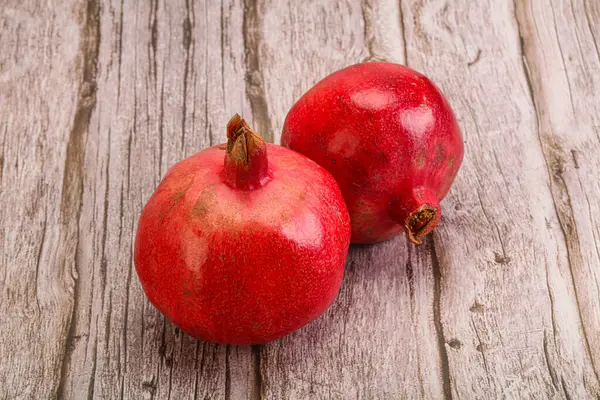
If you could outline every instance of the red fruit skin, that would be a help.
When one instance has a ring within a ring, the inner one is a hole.
[[[190,335],[206,341],[243,345],[264,343],[281,337],[305,325],[323,313],[334,300],[340,288],[350,239],[350,219],[339,188],[330,174],[308,158],[283,147],[267,144],[268,162],[268,180],[263,186],[249,190],[238,190],[225,182],[224,159],[227,145],[214,146],[183,160],[170,169],[144,208],[139,221],[134,253],[136,270],[147,297],[163,314]]]
[[[352,220],[352,243],[374,243],[391,238],[408,229],[410,238],[416,243],[436,226],[441,215],[439,203],[447,194],[463,159],[463,140],[452,109],[439,89],[425,76],[405,66],[381,62],[369,62],[351,66],[333,73],[319,82],[299,99],[289,112],[283,127],[282,144],[311,158],[332,173],[342,190]],[[417,213],[423,206],[432,211],[426,215]]]

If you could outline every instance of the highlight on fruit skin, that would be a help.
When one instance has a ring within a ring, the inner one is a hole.
[[[151,303],[186,333],[205,341],[242,345],[266,343],[293,332],[321,315],[336,298],[341,285],[350,238],[350,220],[340,189],[332,176],[324,169],[304,156],[286,148],[265,142],[238,114],[227,125],[227,143],[211,147],[175,164],[166,174],[144,208],[139,220],[134,252],[135,267],[142,286]]]
[[[439,223],[442,213],[440,203],[448,192],[462,163],[464,148],[461,132],[451,107],[441,91],[425,76],[405,66],[384,62],[368,62],[350,66],[335,72],[320,81],[303,95],[292,107],[285,120],[282,133],[282,145],[304,154],[331,172],[342,190],[352,221],[352,243],[373,243],[387,240],[405,231],[412,242],[419,244]]]

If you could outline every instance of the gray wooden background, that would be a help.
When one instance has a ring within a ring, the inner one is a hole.
[[[314,0],[145,0],[0,0],[0,399],[88,398],[111,399],[600,399],[600,0]],[[344,285],[336,302],[322,318],[290,336],[264,346],[242,347],[214,345],[193,340],[167,321],[147,302],[132,265],[132,245],[139,212],[170,165],[212,144],[225,142],[225,122],[238,111],[271,141],[278,142],[286,111],[307,88],[330,72],[358,61],[393,60],[426,73],[441,87],[454,106],[466,143],[464,164],[449,196],[445,199],[443,223],[422,247],[414,247],[404,235],[383,244],[351,249]]]

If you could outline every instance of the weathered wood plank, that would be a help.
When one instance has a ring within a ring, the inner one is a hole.
[[[204,344],[184,335],[147,302],[133,268],[132,251],[134,234],[141,209],[168,168],[177,161],[210,145],[225,142],[225,124],[234,112],[251,115],[250,103],[246,100],[243,23],[243,8],[239,1],[213,2],[181,1],[169,2],[106,1],[102,3],[100,23],[101,37],[99,57],[97,104],[92,115],[90,136],[85,149],[85,183],[80,229],[82,237],[78,253],[79,282],[76,289],[77,300],[72,331],[73,342],[67,355],[62,398],[172,398],[183,399],[200,398],[249,397],[255,390],[254,358],[251,349]]]
[[[600,231],[599,216],[600,120],[600,5],[593,1],[530,0],[513,4],[498,1],[384,0],[305,2],[262,0],[224,0],[220,2],[92,0],[48,3],[4,1],[0,13],[0,332],[0,398],[297,398],[600,398]],[[281,341],[253,348],[204,344],[181,333],[147,302],[132,266],[133,237],[141,208],[171,164],[203,148],[225,140],[225,124],[233,112],[242,112],[267,139],[277,142],[287,110],[308,87],[330,72],[354,62],[381,59],[405,63],[430,75],[450,98],[466,137],[466,158],[455,186],[444,203],[444,221],[426,245],[416,248],[403,237],[378,245],[352,248],[341,294],[325,316]]]
[[[93,17],[94,7],[87,13],[85,4],[65,0],[56,4],[33,1],[5,1],[0,8],[0,135],[1,139],[0,174],[0,254],[0,398],[46,398],[55,396],[59,386],[62,362],[73,304],[73,290],[75,277],[75,253],[78,240],[77,223],[80,207],[82,184],[82,153],[91,109],[94,103],[93,79],[96,54],[95,44],[96,22]]]
[[[528,1],[517,4],[518,20],[522,35],[526,72],[531,82],[531,88],[538,119],[538,133],[551,183],[552,197],[562,232],[560,239],[565,242],[564,253],[566,257],[561,274],[566,281],[567,295],[575,301],[578,313],[572,321],[571,329],[574,335],[583,336],[583,342],[576,342],[577,352],[560,352],[555,363],[560,363],[565,358],[582,365],[579,372],[589,383],[586,388],[600,394],[600,182],[598,178],[600,167],[600,61],[599,43],[600,35],[600,5],[595,1]],[[564,384],[576,390],[579,386],[565,379]]]
[[[268,108],[265,114],[269,119],[268,124],[259,120],[259,128],[269,127],[274,141],[278,144],[284,119],[293,102],[297,99],[318,80],[337,69],[370,57],[364,38],[364,17],[359,4],[343,1],[313,2],[309,4],[292,1],[276,1],[259,0],[247,2],[257,9],[258,20],[254,24],[254,30],[260,35],[259,44],[256,48],[260,62],[259,67],[264,83],[262,92]]]
[[[465,134],[466,146],[465,164],[446,202],[444,224],[433,234],[441,277],[440,312],[448,364],[449,395],[461,398],[581,398],[598,395],[599,387],[582,332],[569,264],[569,249],[565,244],[563,216],[557,215],[556,179],[550,179],[546,165],[548,147],[541,148],[538,133],[547,129],[537,121],[542,118],[539,107],[537,118],[522,60],[520,39],[513,6],[505,2],[446,2],[432,0],[403,3],[409,65],[431,76],[451,99]],[[567,96],[553,94],[566,108],[543,111],[560,119],[571,112]],[[554,78],[540,77],[539,86],[553,92]],[[530,46],[542,54],[548,51],[550,43],[540,41]],[[544,63],[556,65],[557,57],[535,61],[541,69]],[[597,259],[592,255],[586,268],[597,269]],[[591,330],[597,332],[590,321],[593,315],[590,310],[585,316]],[[583,279],[585,268],[582,261],[578,266]],[[574,193],[580,202],[585,202],[582,194]],[[587,209],[579,217],[590,219]],[[588,229],[585,237],[592,239],[592,231]],[[527,39],[534,33],[521,32]],[[570,25],[564,28],[573,31],[576,25]],[[545,23],[545,29],[552,29],[552,24]]]
[[[434,278],[430,253],[425,250],[414,250],[403,236],[383,244],[353,248],[350,253],[343,287],[334,305],[322,318],[284,339],[264,346],[261,351],[262,394],[267,398],[317,399],[324,398],[346,399],[351,398],[442,398],[443,388],[436,328],[433,319]],[[261,48],[260,67],[265,79],[265,93],[276,141],[288,109],[298,97],[318,80],[339,68],[368,59],[388,59],[402,63],[404,55],[399,4],[392,2],[366,2],[362,4],[339,1],[308,3],[265,1],[260,3],[265,13],[260,21],[264,35]],[[331,33],[335,22],[335,34]],[[382,35],[387,29],[390,35]]]

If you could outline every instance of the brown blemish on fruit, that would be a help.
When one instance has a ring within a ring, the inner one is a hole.
[[[425,166],[426,162],[426,158],[425,149],[420,149],[415,155],[415,167],[420,168],[426,167]]]
[[[201,218],[208,214],[211,208],[215,205],[216,199],[216,194],[215,185],[211,184],[206,187],[200,194],[197,199],[192,209],[192,215],[197,218]]]
[[[182,185],[174,191],[168,206],[162,210],[159,214],[159,221],[162,223],[167,216],[179,205],[184,198],[187,192],[191,187],[194,180],[192,176],[187,176],[184,180]]]
[[[450,155],[448,159],[447,160],[447,165],[448,169],[452,170],[456,159],[454,155]]]
[[[434,148],[434,163],[437,164],[441,163],[444,159],[445,157],[445,153],[444,149],[442,145],[438,143]]]
[[[199,198],[195,203],[192,212],[193,216],[198,217],[202,217],[206,215],[208,213],[209,209],[206,204],[204,204]]]

